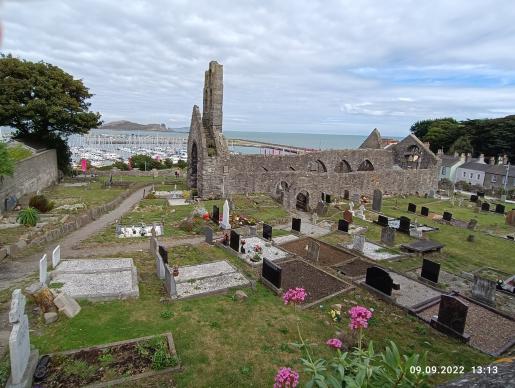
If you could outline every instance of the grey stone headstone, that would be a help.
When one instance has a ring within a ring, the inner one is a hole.
[[[373,193],[373,197],[372,210],[378,212],[380,212],[382,207],[382,198],[383,194],[382,194],[381,190],[375,189]]]
[[[421,239],[423,237],[423,233],[420,229],[416,228],[412,228],[409,233],[410,237],[417,238],[417,239]]]
[[[24,314],[18,323],[14,324],[9,339],[9,343],[11,367],[11,382],[12,386],[16,386],[22,382],[26,368],[27,368],[31,351],[30,346],[29,327],[27,315]]]
[[[360,200],[360,194],[356,193],[354,193],[351,198],[352,202],[357,203],[355,204],[359,204]]]
[[[354,235],[353,238],[353,249],[359,252],[363,252],[364,251],[365,237],[366,236],[360,235]]]
[[[467,229],[472,230],[474,230],[477,224],[477,219],[471,219],[467,225]]]
[[[15,289],[12,294],[11,305],[9,313],[9,323],[14,324],[20,321],[24,314],[25,314],[26,298],[20,289]]]
[[[249,236],[252,237],[256,237],[257,235],[257,226],[253,225],[249,226]]]
[[[159,279],[164,279],[165,277],[165,266],[162,258],[158,251],[156,250],[155,256],[156,262],[156,273]]]
[[[164,266],[165,283],[165,287],[169,296],[172,298],[177,296],[176,284],[175,279],[173,275],[170,271],[167,265],[165,268]]]
[[[204,229],[205,241],[206,242],[210,244],[214,243],[213,242],[213,229],[209,227],[205,227]]]
[[[321,217],[325,216],[327,213],[328,205],[322,200],[317,203],[316,212],[316,214]]]
[[[395,229],[392,227],[386,226],[388,227],[383,227],[381,231],[381,242],[386,245],[391,246],[395,245]]]
[[[39,266],[39,282],[45,284],[46,284],[48,276],[47,269],[48,264],[47,261],[47,256],[46,254],[40,259]]]
[[[5,199],[4,206],[4,207],[6,211],[10,211],[14,209],[16,206],[17,202],[17,198],[14,196],[9,196]]]
[[[434,198],[435,196],[435,192],[434,190],[430,190],[428,194],[429,199],[430,198]]]
[[[308,244],[307,258],[310,260],[317,262],[319,258],[320,244],[319,244],[313,240],[310,240]]]
[[[472,294],[473,298],[483,303],[490,305],[495,306],[496,298],[496,282],[492,280],[487,279],[474,275],[474,282],[472,288]]]

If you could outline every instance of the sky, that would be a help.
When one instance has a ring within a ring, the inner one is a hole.
[[[83,81],[93,94],[92,109],[101,113],[104,121],[129,120],[144,123],[164,123],[171,128],[189,126],[193,104],[202,105],[203,74],[212,59],[224,65],[224,130],[353,134],[364,135],[377,127],[383,135],[405,135],[416,120],[451,116],[458,119],[500,117],[515,113],[515,7],[511,1],[468,0],[442,1],[382,1],[284,0],[280,1],[160,0],[145,1],[129,0],[4,0],[1,10],[3,37],[0,52],[33,61],[45,61],[58,66]]]

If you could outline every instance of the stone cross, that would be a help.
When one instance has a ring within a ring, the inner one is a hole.
[[[47,256],[46,254],[40,259],[39,266],[39,282],[45,284],[46,284],[47,280],[47,264],[48,266],[47,260]]]
[[[60,262],[61,257],[60,245],[59,245],[53,250],[52,255],[52,268],[54,268],[55,269]]]
[[[222,223],[219,225],[223,228],[222,229],[228,230],[226,229],[231,229],[230,221],[230,209],[228,200],[225,200],[223,207],[223,212]]]

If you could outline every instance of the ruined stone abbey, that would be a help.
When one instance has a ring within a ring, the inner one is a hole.
[[[268,193],[282,202],[286,208],[308,211],[313,210],[322,196],[328,194],[332,197],[346,197],[356,194],[371,195],[374,189],[378,189],[385,193],[394,194],[426,193],[437,188],[440,160],[417,138],[411,134],[398,143],[385,147],[376,128],[358,149],[338,150],[328,150],[297,155],[235,155],[230,153],[222,133],[223,77],[223,66],[213,61],[206,72],[203,94],[203,115],[196,104],[193,109],[188,142],[188,185],[197,191],[199,196],[206,199],[227,197],[233,194],[256,193]]]

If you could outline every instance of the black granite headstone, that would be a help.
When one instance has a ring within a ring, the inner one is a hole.
[[[427,216],[425,217],[429,216],[429,208],[424,206],[421,209],[421,215],[423,216]]]
[[[477,202],[478,198],[478,196],[476,195],[471,195],[470,198],[470,202]]]
[[[331,196],[330,194],[326,194],[325,197],[325,202],[329,204],[330,202],[331,204]]]
[[[481,210],[484,211],[490,211],[490,204],[486,202],[483,202],[481,206]]]
[[[377,224],[383,227],[387,227],[389,225],[388,223],[388,219],[387,217],[383,215],[379,215],[378,217]]]
[[[417,206],[415,204],[411,203],[409,203],[408,206],[408,212],[415,213],[416,213],[416,210]]]
[[[240,235],[236,232],[233,230],[231,230],[230,237],[230,242],[229,244],[231,248],[232,249],[237,252],[239,252],[240,242]]]
[[[367,269],[365,283],[370,286],[378,290],[387,295],[391,296],[393,285],[393,281],[389,274],[384,270],[378,267],[373,266],[368,268]]]
[[[267,224],[263,224],[263,231],[262,235],[264,239],[269,241],[272,240],[273,230],[272,226]]]
[[[455,297],[447,295],[442,295],[441,298],[438,315],[438,322],[447,327],[460,334],[463,334],[465,327],[467,314],[468,310],[468,306]]]
[[[281,279],[282,269],[268,259],[264,258],[263,260],[262,273],[262,277],[268,281],[277,288],[281,288]]]
[[[219,223],[219,210],[218,206],[214,205],[213,204],[213,209],[212,213],[211,220],[217,224]]]
[[[340,219],[338,222],[338,229],[339,231],[348,232],[349,227],[349,223],[345,220],[344,219]]]
[[[299,218],[292,218],[292,227],[291,225],[292,230],[296,231],[300,233],[301,227],[301,219]]]
[[[452,219],[452,213],[448,212],[444,212],[443,215],[443,220],[446,221],[450,222]]]
[[[399,226],[398,231],[400,232],[409,234],[410,230],[411,221],[408,217],[402,216],[401,216],[399,220]]]
[[[439,274],[440,268],[440,264],[432,261],[431,260],[423,259],[423,264],[421,272],[421,277],[435,283],[438,283]]]
[[[500,214],[504,214],[505,212],[505,206],[501,204],[496,204],[496,207],[495,212]]]
[[[349,200],[350,196],[349,190],[344,190],[344,198],[345,200]]]
[[[158,251],[165,264],[168,264],[168,252],[164,246],[160,245],[159,244]]]
[[[485,198],[483,197],[485,197],[485,193],[483,192],[479,192],[478,190],[477,195],[479,197]]]

